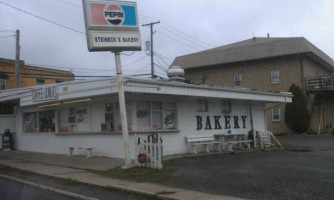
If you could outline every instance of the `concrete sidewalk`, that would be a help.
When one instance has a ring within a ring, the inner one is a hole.
[[[212,194],[198,192],[180,188],[176,188],[164,186],[158,184],[123,180],[107,177],[93,173],[89,170],[106,170],[112,168],[118,167],[123,165],[123,159],[100,157],[85,158],[80,156],[70,157],[63,155],[48,154],[18,151],[0,151],[0,164],[23,170],[27,170],[36,173],[49,176],[66,179],[70,178],[81,182],[99,186],[124,190],[142,194],[156,196],[165,199],[180,199],[184,200],[188,199],[195,200],[219,200],[223,199],[225,200],[240,199],[238,198],[230,197]]]

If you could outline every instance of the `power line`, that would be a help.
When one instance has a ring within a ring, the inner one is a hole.
[[[202,43],[206,44],[206,45],[211,47],[215,47],[215,46],[204,41],[200,40],[196,38],[181,31],[170,25],[166,23],[163,23],[163,25],[165,25],[183,34],[193,39],[201,42]]]
[[[5,3],[2,1],[0,1],[0,3],[7,6],[17,10],[24,13],[32,16],[45,21],[51,23],[60,27],[65,28],[72,31],[85,35],[86,35],[85,33],[74,29],[58,23],[39,16],[29,12],[16,7],[9,4]]]
[[[16,33],[16,31],[12,30],[0,30],[0,32],[12,32]]]
[[[82,8],[82,6],[74,4],[61,0],[57,0],[57,1],[70,5],[75,7]]]
[[[162,62],[166,64],[166,66],[168,66],[169,68],[170,64],[168,64],[159,56],[161,55],[156,54],[155,56],[161,60]]]
[[[10,38],[11,37],[15,37],[15,35],[10,35],[12,36],[6,36],[0,37],[0,39]]]
[[[204,44],[198,42],[194,40],[191,40],[186,37],[176,33],[162,26],[161,28],[165,29],[166,31],[171,33],[183,39],[183,41],[185,40],[193,44],[194,45],[196,45],[201,48],[206,49],[207,49],[207,47],[203,45]]]
[[[170,39],[175,41],[181,44],[182,44],[187,47],[192,49],[193,51],[193,49],[202,50],[202,49],[197,48],[199,47],[192,46],[188,44],[186,44],[172,37],[168,36],[168,35],[161,32],[156,31],[159,33]]]

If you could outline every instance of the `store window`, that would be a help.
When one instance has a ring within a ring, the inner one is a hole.
[[[24,131],[27,133],[36,133],[37,131],[37,113],[35,112],[30,112],[28,113],[24,113],[23,120]]]
[[[270,72],[271,76],[271,84],[278,84],[279,82],[279,70],[273,70]]]
[[[241,75],[234,75],[234,86],[241,86],[241,82],[242,78]]]
[[[276,122],[279,121],[280,121],[280,108],[273,108],[272,111],[272,121],[275,121],[273,122],[277,121]]]
[[[203,99],[198,99],[197,102],[197,112],[207,112],[208,110],[208,104],[207,100]]]
[[[151,120],[150,115],[150,102],[137,102],[137,110],[136,114],[137,122],[137,127],[138,131],[144,131],[151,130],[150,121]]]
[[[162,130],[175,129],[176,127],[176,104],[174,103],[160,102],[155,101],[153,102],[137,102],[137,111],[136,115],[137,119],[137,128],[139,131],[158,130]],[[152,120],[151,121],[150,116],[152,116]]]
[[[115,129],[115,105],[113,103],[109,103],[105,105],[105,128],[102,127],[101,130],[104,131],[114,131]]]
[[[39,121],[38,119],[39,125],[39,132],[55,132],[55,114],[54,110],[49,110],[51,111],[43,111],[38,113],[38,115]]]
[[[7,84],[7,80],[5,79],[0,79],[0,90],[6,90],[7,85],[5,84]]]
[[[23,127],[25,132],[28,133],[35,133],[40,132],[38,133],[51,132],[55,132],[55,111],[53,110],[49,110],[51,111],[32,112],[24,113],[23,116]]]

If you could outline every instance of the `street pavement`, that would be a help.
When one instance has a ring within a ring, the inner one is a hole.
[[[6,152],[0,152],[0,164],[59,178],[70,178],[85,183],[129,191],[169,199],[268,199],[334,199],[334,187],[334,136],[286,136],[278,138],[286,149],[282,150],[245,152],[230,154],[223,153],[201,154],[199,156],[168,160],[164,162],[164,166],[176,169],[172,174],[168,174],[171,181],[160,183],[148,183],[112,178],[92,173],[90,169],[107,169],[111,166],[120,166],[124,163],[120,159],[100,158],[68,157],[64,155],[53,155],[18,151]],[[93,158],[95,164],[92,164]]]
[[[78,198],[75,198],[71,197],[57,193],[51,192],[46,190],[31,186],[15,181],[2,178],[0,178],[0,199],[3,200],[56,200],[74,200]]]
[[[205,199],[216,200],[224,199],[225,200],[238,200],[239,198],[213,194],[175,187],[152,183],[132,181],[112,178],[93,173],[91,169],[102,169],[101,166],[97,166],[100,162],[105,164],[105,157],[100,158],[68,157],[65,155],[53,155],[40,153],[17,151],[2,151],[0,154],[0,164],[25,171],[29,171],[43,175],[48,176],[65,179],[72,179],[80,182],[102,187],[116,189],[164,199],[184,200],[188,199],[195,200],[201,200]],[[118,158],[114,161],[119,164],[113,163],[114,158],[108,158],[109,160],[113,167],[121,166]],[[90,164],[81,164],[85,162],[90,162]],[[95,166],[91,163],[94,159]]]

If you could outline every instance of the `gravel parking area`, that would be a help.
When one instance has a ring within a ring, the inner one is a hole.
[[[164,166],[168,167],[177,168],[173,175],[173,181],[164,184],[176,187],[181,187],[199,191],[251,199],[334,199],[334,137],[330,136],[282,136],[278,138],[287,150],[267,151],[263,151],[248,153],[224,154],[200,157],[176,159],[164,162]]]

